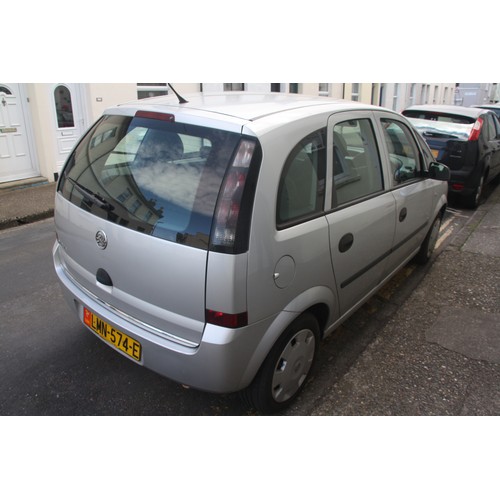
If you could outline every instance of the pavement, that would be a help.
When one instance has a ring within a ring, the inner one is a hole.
[[[398,305],[343,376],[331,381],[307,411],[312,415],[500,415],[500,183],[497,182],[486,200],[448,240],[426,271],[422,279],[407,297],[402,297]],[[39,182],[17,185],[0,185],[0,230],[53,216],[55,183]]]
[[[331,415],[468,416],[500,416],[500,183],[496,181],[496,187],[456,234],[452,235],[427,269],[422,279],[407,297],[403,297],[399,305],[345,374],[323,392],[313,405],[310,415]]]
[[[0,184],[0,230],[21,225],[51,217],[54,212],[54,203],[56,182],[48,182],[42,179],[15,183],[8,183]]]

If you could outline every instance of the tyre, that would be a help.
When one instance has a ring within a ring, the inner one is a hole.
[[[310,373],[314,362],[319,340],[319,327],[318,322],[312,314],[305,313],[291,323],[270,351],[251,385],[242,394],[246,402],[252,406],[260,413],[266,415],[276,413],[288,407],[297,397],[304,385]]]
[[[470,195],[465,198],[465,203],[468,208],[476,209],[479,206],[486,178],[485,174],[483,173],[480,178],[479,182],[474,192]]]
[[[441,224],[442,218],[441,214],[438,214],[431,226],[424,240],[421,245],[420,249],[416,256],[416,260],[418,264],[423,264],[427,263],[431,256],[436,244],[439,235]]]

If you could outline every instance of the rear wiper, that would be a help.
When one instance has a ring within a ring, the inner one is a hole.
[[[68,177],[66,177],[75,187],[82,195],[90,201],[96,204],[101,208],[107,211],[113,211],[115,207],[102,198],[101,196],[92,192],[92,191],[78,183],[78,182]]]
[[[450,134],[450,133],[434,131],[426,131],[421,134],[425,137],[430,137],[446,139],[458,139],[458,136]]]

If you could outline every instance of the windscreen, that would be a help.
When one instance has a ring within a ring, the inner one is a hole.
[[[239,134],[209,128],[150,118],[108,115],[101,118],[81,141],[69,158],[61,176],[59,191],[66,199],[85,210],[97,216],[133,230],[171,241],[207,250],[216,201],[225,172],[240,138]]]

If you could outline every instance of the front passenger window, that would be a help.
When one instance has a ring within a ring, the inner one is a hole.
[[[382,119],[381,121],[384,131],[384,135],[388,149],[392,172],[393,172],[393,178],[397,184],[411,180],[419,176],[419,161],[418,150],[410,131],[404,124],[388,119]]]
[[[355,119],[336,124],[333,129],[333,164],[334,182],[332,194],[334,207],[340,205],[375,194],[383,189],[382,171],[377,147],[371,123],[369,119]]]

